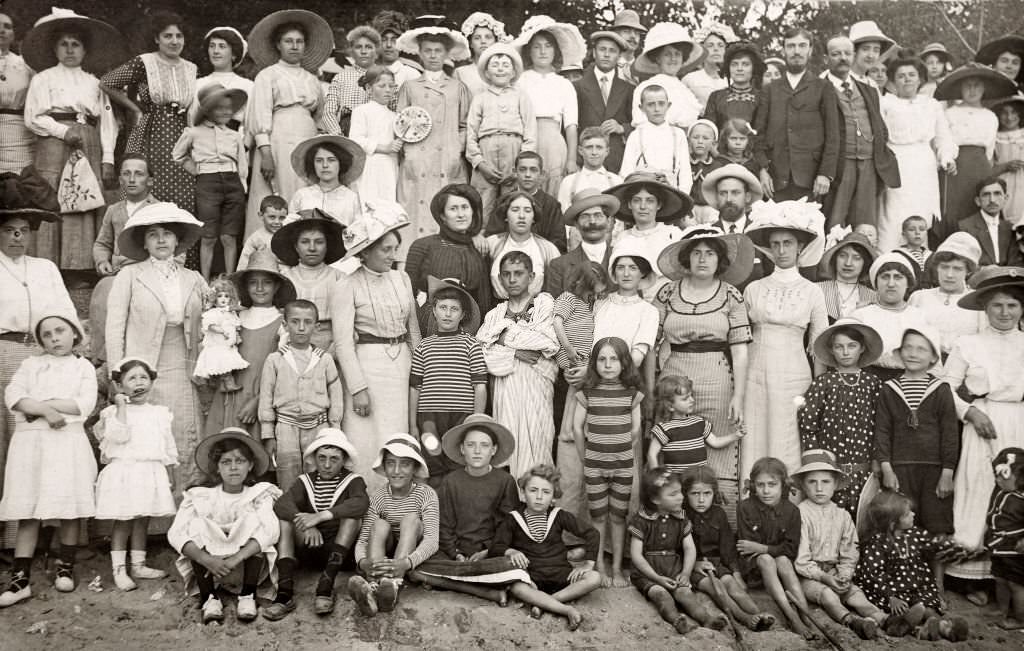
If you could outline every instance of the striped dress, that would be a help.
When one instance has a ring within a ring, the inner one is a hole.
[[[418,545],[409,555],[411,566],[415,568],[436,553],[439,547],[439,504],[436,492],[426,484],[415,483],[407,496],[398,499],[392,495],[390,484],[386,484],[372,492],[368,509],[363,519],[360,534],[354,550],[356,564],[368,555],[372,532],[380,519],[386,520],[391,527],[391,536],[396,544],[401,534],[400,527],[403,519],[409,515],[417,515],[422,527],[422,533]]]
[[[628,511],[633,479],[635,458],[632,431],[632,413],[641,403],[644,394],[633,388],[628,388],[617,382],[602,382],[596,386],[584,389],[576,394],[577,407],[586,411],[586,423],[584,461],[584,473],[589,509],[592,518],[600,518],[610,511],[614,515],[625,517]]]
[[[554,302],[554,317],[562,317],[564,330],[567,338],[572,345],[579,359],[579,364],[584,364],[589,359],[594,343],[595,318],[593,308],[571,292],[565,290]],[[571,367],[570,357],[567,350],[563,347],[558,352],[556,358],[560,368],[567,369]]]

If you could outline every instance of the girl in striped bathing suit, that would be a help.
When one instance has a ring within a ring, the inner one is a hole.
[[[598,568],[604,587],[629,587],[629,582],[621,570],[625,532],[625,525],[635,472],[635,460],[639,450],[641,422],[641,380],[626,343],[617,336],[600,339],[593,348],[583,389],[575,397],[578,404],[574,415],[573,432],[579,456],[584,460],[584,474],[589,512],[594,525],[600,533]],[[606,518],[611,520],[612,573],[608,574],[603,557],[606,546]]]

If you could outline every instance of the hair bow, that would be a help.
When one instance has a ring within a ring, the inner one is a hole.
[[[1009,479],[1012,475],[1012,467],[1016,460],[1016,453],[1009,453],[1006,458],[1006,462],[996,465],[994,469],[995,475],[1003,479]]]
[[[851,227],[847,226],[834,225],[828,233],[826,237],[824,248],[827,250],[832,248],[842,240],[853,232]]]

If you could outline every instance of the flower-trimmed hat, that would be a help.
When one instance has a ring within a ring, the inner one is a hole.
[[[212,38],[222,38],[231,45],[234,58],[233,68],[237,68],[243,61],[248,53],[248,43],[240,31],[233,27],[229,26],[218,26],[209,30],[204,36],[204,49],[208,48],[209,42]]]
[[[345,456],[343,467],[350,471],[354,471],[358,458],[357,450],[342,430],[336,428],[328,427],[319,431],[313,441],[308,445],[303,454],[303,460],[307,463],[312,463],[316,453],[321,447],[330,446],[338,448],[344,452]]]
[[[1024,267],[1009,267],[997,265],[987,265],[971,276],[970,281],[972,291],[959,299],[957,305],[962,308],[975,311],[984,311],[987,296],[991,291],[1001,288],[1015,288],[1019,291],[1024,291]]]
[[[987,65],[974,62],[970,62],[961,66],[952,72],[939,83],[933,97],[938,100],[952,101],[961,99],[961,85],[966,79],[976,78],[983,82],[985,87],[984,96],[990,98],[999,98],[1014,94],[1017,90],[1016,83]]]
[[[290,214],[286,217],[283,226],[272,236],[271,249],[274,255],[286,266],[295,266],[299,264],[298,254],[294,247],[300,233],[307,228],[318,228],[324,233],[327,243],[327,249],[324,262],[329,265],[341,259],[345,254],[344,235],[345,227],[327,214],[318,209],[312,209]]]
[[[612,218],[619,212],[620,202],[618,198],[610,194],[604,193],[594,188],[583,188],[572,197],[572,203],[563,215],[563,221],[565,225],[575,226],[581,213],[595,207],[601,207],[606,215]]]
[[[296,145],[291,154],[290,161],[293,170],[299,178],[304,178],[311,183],[317,183],[317,178],[308,178],[305,164],[307,153],[323,145],[331,145],[339,149],[351,157],[351,163],[348,168],[340,171],[339,179],[342,184],[349,186],[363,174],[366,158],[366,152],[361,146],[349,138],[338,135],[318,135],[302,141]]]
[[[854,232],[848,227],[842,227],[837,225],[832,228],[826,237],[825,249],[818,267],[818,273],[823,278],[833,278],[835,273],[832,263],[834,256],[842,249],[848,246],[856,247],[864,259],[864,267],[860,275],[867,278],[867,273],[878,253],[865,235]]]
[[[728,77],[729,69],[731,62],[737,57],[741,55],[746,55],[751,58],[753,66],[753,74],[752,79],[758,84],[766,69],[766,64],[759,48],[754,43],[747,41],[737,41],[728,45],[725,52],[723,60],[722,69],[723,74]]]
[[[1020,57],[1024,58],[1024,37],[1017,35],[1008,35],[994,40],[984,44],[979,49],[975,55],[975,61],[982,64],[993,66],[1001,53],[1010,52]],[[1015,81],[1019,83],[1024,81],[1024,68],[1019,72]]]
[[[128,60],[130,56],[125,39],[116,28],[105,22],[78,14],[72,10],[52,7],[50,13],[37,20],[33,28],[26,34],[21,47],[21,53],[29,67],[37,71],[42,71],[59,64],[55,51],[55,39],[64,32],[81,33],[89,41],[84,44],[86,51],[81,68],[90,74],[100,75],[114,68]]]
[[[664,172],[653,170],[644,170],[630,173],[623,182],[604,191],[619,200],[620,208],[614,216],[632,226],[634,219],[629,208],[629,201],[635,193],[641,190],[645,190],[657,196],[661,205],[656,217],[656,221],[663,222],[671,222],[677,219],[682,214],[688,213],[692,210],[693,202],[689,196],[666,182],[668,175]]]
[[[155,225],[171,225],[178,236],[178,242],[173,255],[178,255],[190,249],[201,237],[202,223],[190,213],[169,202],[157,202],[145,205],[136,211],[128,220],[118,237],[117,244],[121,254],[134,260],[146,260],[149,256],[143,245],[143,241],[146,228]]]
[[[505,30],[505,24],[497,19],[489,13],[477,11],[471,14],[463,21],[460,31],[468,40],[477,28],[483,27],[491,31],[494,35],[497,43],[507,43],[512,40]]]
[[[302,67],[315,74],[323,63],[330,57],[334,49],[333,32],[327,21],[316,13],[300,9],[287,9],[273,12],[258,21],[249,34],[248,41],[249,53],[254,62],[262,69],[278,62],[279,53],[272,39],[277,28],[288,23],[297,23],[303,26],[307,36],[305,49],[301,63]]]
[[[228,89],[220,84],[212,84],[202,88],[198,93],[198,108],[193,123],[195,125],[200,125],[207,117],[210,111],[224,98],[230,99],[232,107],[232,115],[236,114],[246,103],[249,95],[242,89]]]
[[[372,246],[387,234],[411,224],[403,207],[396,202],[380,199],[362,201],[360,216],[344,230],[343,241],[346,248],[346,254],[340,259],[345,260],[351,259]]]
[[[468,315],[463,316],[464,321],[463,330],[471,334],[477,333],[482,321],[482,316],[479,306],[471,294],[459,280],[454,278],[447,278],[441,279],[428,274],[428,302],[433,301],[435,293],[442,289],[453,289],[457,291],[463,296],[470,308]]]
[[[836,331],[846,328],[858,331],[864,339],[864,348],[858,361],[857,367],[863,368],[872,364],[883,354],[884,345],[879,333],[872,327],[855,318],[845,317],[837,320],[817,337],[813,343],[813,352],[816,359],[827,366],[833,367],[837,366],[835,359],[830,347],[831,340]]]
[[[742,165],[734,163],[730,163],[713,170],[706,175],[699,189],[707,204],[713,208],[718,209],[717,183],[723,179],[734,178],[745,183],[748,192],[752,193],[753,201],[760,201],[763,196],[763,188],[758,178],[748,169]]]
[[[698,61],[703,55],[703,47],[695,42],[686,28],[676,23],[661,22],[654,25],[650,30],[644,40],[644,48],[642,54],[636,58],[634,66],[637,72],[645,74],[656,74],[661,71],[658,65],[651,57],[654,52],[663,46],[684,44],[691,48],[687,58],[683,63],[684,68]]]
[[[820,237],[819,226],[815,225],[814,213],[823,218],[817,204],[806,202],[807,201],[784,201],[780,202],[766,201],[754,202],[749,217],[751,223],[746,232],[755,245],[765,248],[769,247],[769,236],[772,231],[783,230],[790,232],[805,246],[809,244]]]
[[[254,457],[254,466],[252,474],[257,477],[266,473],[270,466],[270,458],[260,442],[243,429],[235,427],[228,427],[217,433],[202,439],[196,447],[194,455],[196,466],[205,473],[212,476],[217,476],[217,468],[209,458],[210,451],[214,445],[225,440],[236,440],[248,447]]]
[[[386,476],[384,465],[384,453],[387,452],[396,457],[411,459],[419,463],[414,475],[417,479],[424,480],[429,477],[428,467],[422,455],[422,449],[418,440],[406,433],[397,433],[391,435],[379,451],[373,465],[372,469],[382,476]]]
[[[563,63],[583,61],[586,54],[586,42],[579,30],[574,24],[556,22],[551,16],[542,15],[531,16],[523,25],[520,34],[512,41],[512,45],[520,51],[527,47],[534,36],[542,32],[546,32],[554,38],[560,51]]]
[[[745,235],[740,233],[724,234],[719,228],[708,225],[695,225],[686,227],[680,240],[672,243],[662,251],[658,258],[658,267],[663,275],[672,280],[679,280],[689,273],[680,261],[680,254],[704,240],[718,240],[726,245],[726,256],[729,262],[728,268],[719,277],[722,281],[732,285],[738,285],[748,278],[752,270],[755,259],[755,249],[750,239]]]
[[[442,437],[442,448],[446,456],[453,461],[460,464],[466,463],[460,447],[465,437],[470,431],[479,430],[489,433],[499,448],[490,462],[492,466],[497,467],[504,465],[511,456],[515,448],[515,438],[509,429],[499,423],[489,416],[484,414],[472,414],[466,418],[464,422],[449,429]]]
[[[801,458],[801,466],[789,475],[796,481],[800,481],[800,476],[811,472],[820,471],[825,471],[834,473],[837,478],[837,484],[842,484],[847,478],[845,474],[837,466],[835,454],[829,450],[821,449],[811,449],[802,453]]]
[[[511,45],[507,43],[498,42],[491,45],[482,52],[476,65],[481,77],[486,79],[486,72],[487,66],[491,58],[497,55],[503,55],[509,57],[512,62],[514,70],[513,81],[517,80],[521,75],[523,71],[523,63],[519,51]]]
[[[49,318],[58,318],[68,323],[75,332],[75,338],[74,345],[76,346],[84,340],[84,330],[76,312],[72,306],[52,304],[41,309],[34,315],[35,319],[32,325],[32,333],[37,343],[42,347],[42,341],[39,333],[40,327],[43,321]]]
[[[420,36],[429,35],[438,35],[447,37],[453,45],[448,52],[448,58],[457,61],[470,58],[470,48],[467,38],[449,22],[444,15],[425,15],[414,18],[411,28],[400,35],[396,43],[396,48],[406,54],[417,55],[419,51],[418,40]]]
[[[269,274],[279,283],[273,299],[275,307],[281,308],[297,298],[297,291],[291,280],[280,273],[276,259],[270,251],[262,250],[254,253],[250,259],[247,268],[231,274],[228,278],[236,285],[241,305],[247,308],[253,305],[246,286],[249,275],[257,272]]]

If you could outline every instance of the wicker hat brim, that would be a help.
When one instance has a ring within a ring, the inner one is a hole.
[[[101,75],[123,63],[130,58],[126,40],[116,28],[106,22],[82,16],[51,19],[37,25],[26,34],[21,47],[21,53],[26,63],[35,71],[42,71],[59,64],[54,49],[54,39],[64,31],[86,32],[89,43],[81,66],[83,70],[95,75]]]
[[[330,26],[324,18],[310,11],[299,9],[288,9],[274,12],[264,17],[253,27],[248,36],[249,55],[260,68],[272,65],[279,60],[279,54],[271,39],[275,30],[281,25],[288,23],[302,24],[306,31],[306,48],[301,61],[303,68],[315,74],[323,63],[330,57],[334,49],[333,34]]]
[[[304,178],[311,183],[317,183],[317,178],[307,178],[305,166],[305,159],[309,151],[324,144],[331,144],[341,149],[351,156],[352,160],[350,167],[339,176],[340,182],[346,186],[350,185],[360,178],[365,168],[366,156],[365,150],[351,139],[338,135],[318,135],[302,141],[293,149],[289,160],[293,170],[299,178]]]

